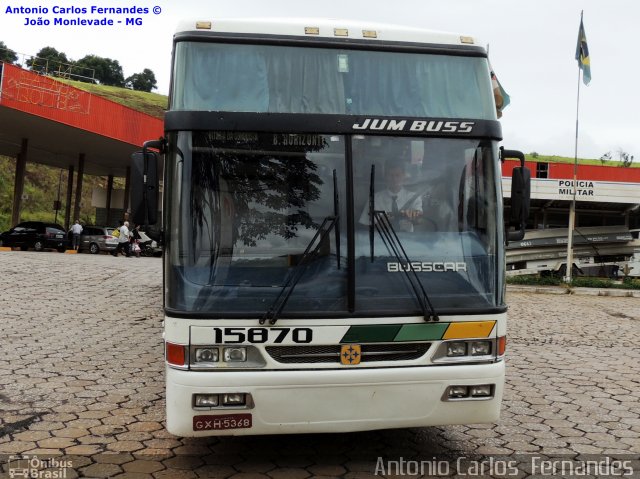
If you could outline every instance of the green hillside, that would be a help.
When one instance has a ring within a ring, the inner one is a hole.
[[[60,187],[60,197],[62,204],[62,208],[58,213],[57,222],[63,225],[66,202],[67,171],[28,162],[25,178],[24,193],[28,197],[22,203],[21,221],[32,220],[52,222],[56,219],[53,203],[58,197],[58,190]],[[16,159],[0,156],[0,232],[9,229],[11,220],[14,184],[15,164]],[[92,190],[97,187],[106,188],[107,178],[85,175],[83,179],[83,193],[81,201],[80,219],[84,222],[89,224],[95,222],[95,208],[91,207]],[[114,188],[124,188],[124,179],[115,179]],[[72,215],[74,198],[72,199]],[[76,179],[74,176],[74,190]]]
[[[544,155],[536,153],[525,154],[526,161],[545,163],[555,163],[574,164],[574,158],[565,157],[553,155]],[[578,158],[578,165],[614,166],[619,167],[623,166],[620,161],[612,160],[608,160],[603,162],[599,159],[594,159]],[[640,163],[633,162],[630,167],[633,168],[640,168]]]
[[[168,104],[168,97],[161,94],[136,91],[123,88],[99,85],[75,81],[57,79],[76,88],[77,88],[105,98],[112,101],[161,119],[164,117],[164,112],[167,108]]]

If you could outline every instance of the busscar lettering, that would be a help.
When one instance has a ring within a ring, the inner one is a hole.
[[[413,262],[405,264],[394,262],[387,262],[387,271],[392,273],[399,272],[406,272],[410,271],[419,272],[433,272],[437,273],[452,272],[467,272],[467,264],[464,262]]]
[[[410,122],[407,120],[381,119],[377,118],[365,118],[363,121],[353,124],[351,129],[356,130],[381,131],[418,132],[456,134],[462,133],[467,134],[472,132],[475,125],[474,121],[453,121],[431,120],[414,120]]]

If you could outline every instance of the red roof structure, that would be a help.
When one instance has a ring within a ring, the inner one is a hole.
[[[163,121],[159,119],[45,76],[13,65],[0,65],[0,154],[13,157],[20,149],[22,139],[28,139],[28,161],[64,168],[77,163],[78,155],[83,154],[86,161],[85,174],[125,176],[130,154],[140,148],[144,141],[161,137],[163,133]]]

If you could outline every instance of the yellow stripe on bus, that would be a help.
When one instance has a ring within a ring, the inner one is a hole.
[[[496,322],[494,321],[484,321],[482,322],[467,322],[451,323],[449,326],[442,339],[453,339],[476,338],[487,338],[493,329]]]

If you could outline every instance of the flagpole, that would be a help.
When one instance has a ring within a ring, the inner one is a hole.
[[[567,255],[566,270],[564,279],[566,283],[571,283],[572,279],[573,255],[573,231],[575,227],[576,203],[577,179],[577,158],[579,127],[579,107],[580,93],[581,73],[582,69],[578,63],[578,78],[576,116],[575,143],[574,148],[573,188],[572,197],[572,201],[570,206],[568,232]],[[581,24],[582,26],[583,15],[583,11],[581,11]]]

